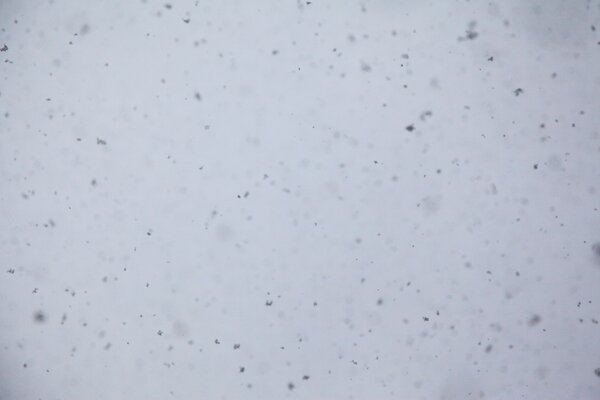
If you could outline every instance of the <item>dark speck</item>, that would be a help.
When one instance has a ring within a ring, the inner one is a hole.
[[[305,375],[301,378],[304,380],[308,380],[311,378],[307,375]]]
[[[466,39],[468,40],[472,40],[478,37],[478,33],[474,31],[470,30],[468,31],[466,31]]]
[[[596,368],[594,371],[595,375],[599,377],[600,377],[600,368]]]
[[[46,321],[46,317],[44,313],[41,311],[36,311],[34,314],[34,321],[38,323],[43,323]]]
[[[529,319],[528,324],[531,327],[536,325],[541,322],[541,318],[538,314],[534,315]]]
[[[4,52],[8,50],[8,47],[5,43],[1,49],[0,47],[0,51]]]
[[[415,128],[413,124],[406,126],[406,128],[405,129],[410,132],[412,132]]]
[[[295,385],[291,382],[289,382],[287,386],[290,391],[294,389]]]
[[[593,254],[599,263],[600,261],[600,242],[597,242],[592,245],[592,250]]]
[[[183,22],[187,24],[192,20],[189,18],[184,18],[183,21]]]
[[[468,26],[468,28],[465,32],[465,36],[463,37],[459,37],[458,39],[459,41],[472,40],[476,39],[478,37],[478,33],[474,30],[476,25],[476,21],[471,21]]]
[[[513,91],[513,92],[515,96],[518,96],[524,92],[525,91],[521,88],[518,88]]]
[[[422,112],[419,117],[421,121],[425,121],[427,118],[432,116],[432,112],[428,110],[427,110],[423,112]]]
[[[267,300],[265,304],[267,306],[272,306],[273,302],[272,300]]]

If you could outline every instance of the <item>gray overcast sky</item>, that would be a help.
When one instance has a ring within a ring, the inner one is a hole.
[[[0,400],[41,399],[599,399],[600,389],[600,1],[397,1],[387,0],[357,1],[161,1],[1,0],[0,11]]]

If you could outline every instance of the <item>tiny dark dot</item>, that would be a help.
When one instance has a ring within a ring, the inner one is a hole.
[[[534,315],[529,319],[528,324],[530,326],[534,326],[541,322],[541,318],[538,314]]]
[[[46,321],[46,315],[41,311],[36,311],[34,314],[34,321],[40,323],[42,323]]]

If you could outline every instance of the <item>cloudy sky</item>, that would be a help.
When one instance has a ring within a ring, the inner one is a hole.
[[[1,0],[0,5],[0,399],[489,399],[599,399],[600,385],[600,0],[417,1],[195,0]]]

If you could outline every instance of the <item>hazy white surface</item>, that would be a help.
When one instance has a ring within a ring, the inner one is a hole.
[[[11,399],[599,399],[600,394],[600,324],[600,196],[600,1],[311,1],[171,1],[81,1],[2,0],[0,12],[0,88],[0,399]]]

